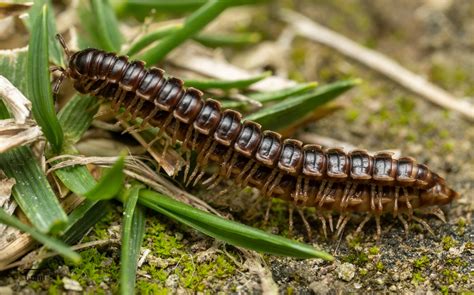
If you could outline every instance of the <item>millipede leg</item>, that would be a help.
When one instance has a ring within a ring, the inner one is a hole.
[[[205,143],[203,148],[199,153],[197,157],[197,159],[196,166],[188,180],[186,184],[187,187],[188,186],[196,176],[199,172],[201,166],[206,164],[208,156],[212,153],[217,143],[213,142],[211,138],[208,138]],[[208,153],[205,155],[203,154]]]
[[[375,209],[375,202],[376,186],[374,185],[371,186],[370,197],[370,201],[371,211],[375,211],[376,207]]]
[[[165,131],[169,124],[170,124],[174,117],[173,118],[173,113],[169,113],[164,122],[160,128],[157,134],[157,137],[161,137]]]
[[[289,205],[289,225],[288,234],[291,238],[292,235],[293,229],[293,215],[294,207],[291,205]]]
[[[229,179],[232,174],[232,169],[236,163],[238,158],[238,154],[236,153],[231,153],[232,157],[227,167],[223,166],[225,174],[225,178]],[[226,160],[225,162],[227,162]],[[237,183],[238,185],[238,182]]]
[[[145,99],[140,99],[138,104],[137,106],[132,114],[131,120],[135,120],[137,117],[140,111],[144,104]]]
[[[151,113],[144,118],[139,128],[139,130],[144,130],[146,125],[148,122],[150,120],[157,114],[160,109],[159,110],[158,106],[155,106]]]
[[[351,217],[350,215],[346,215],[346,216],[341,215],[340,218],[340,220],[342,216],[342,222],[337,226],[336,227],[337,232],[335,236],[336,238],[340,236],[342,233],[349,220],[351,219]],[[339,224],[339,221],[338,222]]]
[[[425,229],[428,230],[429,233],[434,236],[434,233],[430,225],[424,220],[423,219],[413,215],[411,218],[421,224],[422,224]]]
[[[180,126],[180,123],[177,119],[175,122],[174,130],[172,136],[171,143],[174,145],[176,143],[179,130]]]
[[[273,182],[268,191],[268,195],[272,195],[273,192],[277,185],[279,185],[281,180],[283,176],[280,172],[275,178]]]
[[[399,192],[400,187],[399,189],[399,187],[395,187],[394,198],[393,216],[394,217],[396,217],[398,214],[398,208]]]
[[[447,222],[445,216],[444,212],[438,207],[433,207],[435,208],[430,208],[427,213],[434,215],[439,218],[439,219],[445,223]]]
[[[301,208],[297,208],[297,212],[298,212],[302,220],[304,225],[307,232],[308,238],[310,240],[312,240],[312,229],[309,223],[305,217],[304,214],[303,210]]]
[[[375,215],[376,227],[376,240],[379,241],[381,237],[381,230],[380,219],[380,215]]]
[[[260,165],[257,162],[252,168],[247,176],[244,180],[242,184],[244,187],[247,186],[247,185],[251,178],[257,171]]]
[[[315,213],[315,217],[321,221],[323,233],[325,238],[327,238],[327,228],[326,221],[325,217],[321,216],[319,213]]]
[[[265,183],[261,191],[263,195],[267,196],[267,190],[270,185],[271,184],[273,180],[276,176],[278,172],[278,170],[277,169],[273,169],[272,172]]]
[[[293,194],[293,202],[296,204],[298,204],[301,194],[303,197],[302,199],[304,204],[308,198],[305,193],[304,188],[301,184],[303,183],[303,178],[302,176],[298,176],[296,179],[296,184],[295,191]]]
[[[405,234],[405,238],[409,237],[408,236],[409,231],[409,227],[408,223],[402,215],[403,214],[399,214],[398,217],[398,218],[402,224],[404,229]]]
[[[328,221],[330,230],[332,232],[334,232],[333,224],[333,220],[332,215],[331,213],[328,213],[327,216]]]
[[[368,215],[367,215],[361,223],[360,223],[355,232],[355,236],[361,235],[360,234],[366,223],[370,220],[372,216],[370,214]]]
[[[268,201],[268,205],[266,209],[263,223],[263,226],[266,226],[268,222],[269,218],[270,210],[272,206],[273,202],[271,198]]]
[[[251,169],[254,164],[254,162],[253,160],[249,160],[246,164],[242,170],[236,178],[236,182],[239,183],[241,183],[242,179],[243,176]]]
[[[323,194],[327,181],[323,180],[320,184],[318,191],[316,195],[316,197],[314,202],[315,204],[319,203],[320,200],[323,196]]]
[[[117,95],[115,96],[120,98],[114,103],[113,102],[113,106],[112,106],[115,113],[117,113],[119,110],[122,103],[126,96],[126,94],[128,93],[120,88],[117,91]]]
[[[406,188],[403,188],[404,193],[405,201],[408,211],[409,215],[409,219],[411,219],[413,215],[413,208],[410,202],[408,191]]]
[[[209,187],[208,185],[208,189],[212,189],[216,187],[216,186],[225,178],[219,175],[217,179],[218,180],[215,180]]]

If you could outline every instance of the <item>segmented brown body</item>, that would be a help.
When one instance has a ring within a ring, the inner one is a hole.
[[[372,156],[362,149],[346,153],[340,148],[323,149],[320,145],[306,144],[294,139],[282,139],[280,134],[270,131],[262,131],[260,124],[250,121],[242,121],[241,113],[233,110],[221,110],[220,102],[210,99],[204,100],[200,91],[193,88],[184,88],[182,80],[173,77],[165,78],[163,70],[156,68],[146,69],[143,62],[137,61],[129,62],[126,57],[94,49],[85,49],[72,55],[65,75],[74,80],[74,87],[79,91],[111,100],[116,107],[123,106],[134,118],[140,116],[143,120],[143,126],[149,124],[160,128],[161,132],[165,132],[174,140],[180,140],[185,148],[198,152],[197,166],[189,179],[198,182],[204,174],[202,169],[209,163],[213,162],[220,166],[219,172],[203,183],[216,183],[223,179],[232,179],[237,185],[257,187],[263,195],[290,200],[302,206],[310,206],[343,214],[354,212],[370,212],[378,216],[385,212],[402,213],[412,213],[413,209],[446,204],[457,198],[457,193],[448,187],[445,180],[425,166],[408,157],[394,159],[390,153],[380,152]]]

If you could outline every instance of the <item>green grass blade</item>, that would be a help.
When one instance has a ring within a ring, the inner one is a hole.
[[[154,9],[159,12],[168,12],[179,13],[191,11],[194,11],[209,1],[207,0],[134,0],[111,0],[112,5],[116,10],[119,15],[132,15],[143,18],[149,15],[151,10]],[[266,0],[235,0],[227,2],[234,2],[238,5],[253,4],[264,2]],[[225,1],[219,0],[225,2]]]
[[[119,52],[121,47],[123,38],[119,30],[119,25],[117,21],[116,17],[112,8],[107,0],[91,0],[91,6],[92,12],[95,18],[94,25],[95,31],[96,29],[98,39],[97,40],[103,50]]]
[[[84,194],[88,199],[95,200],[103,200],[110,199],[117,195],[123,187],[124,175],[123,171],[124,165],[124,156],[121,156],[111,168],[105,172],[105,174],[93,188],[85,193]]]
[[[139,203],[198,230],[208,235],[236,246],[240,246],[262,252],[278,255],[288,256],[300,258],[321,258],[327,260],[335,259],[327,253],[317,250],[311,246],[267,233],[261,230],[257,229],[231,221],[222,218],[199,210],[152,191],[146,190],[141,190],[139,198]]]
[[[145,213],[143,208],[137,205],[137,203],[139,192],[142,186],[136,185],[126,192],[125,210],[122,225],[122,237],[120,263],[120,294],[133,294],[134,292],[138,259],[140,252],[140,248],[143,242],[145,227]]]
[[[34,24],[29,44],[27,68],[28,97],[32,102],[32,110],[35,118],[42,129],[43,133],[51,145],[54,152],[60,153],[63,142],[63,132],[56,116],[49,77],[48,60],[48,10],[46,5],[44,5],[42,11],[33,22]]]
[[[24,224],[14,217],[5,212],[4,209],[0,208],[0,222],[5,224],[16,228],[31,235],[35,239],[41,243],[48,248],[55,251],[64,257],[69,259],[75,263],[79,263],[81,259],[80,255],[72,250],[65,244],[63,242],[56,239],[48,236],[42,233],[31,227]]]
[[[255,83],[270,76],[271,76],[271,72],[265,72],[263,73],[249,78],[238,80],[190,80],[192,79],[185,80],[185,85],[188,87],[194,87],[202,90],[213,89],[221,89],[226,90],[235,88],[238,89],[242,89],[246,88]]]
[[[57,65],[63,65],[63,57],[64,53],[57,40],[55,37],[56,33],[57,33],[55,21],[53,13],[49,13],[47,21],[48,23],[48,29],[50,33],[48,36],[49,50],[49,57],[52,62]],[[47,0],[38,0],[33,2],[34,4],[29,11],[29,16],[25,22],[30,32],[34,31],[35,25],[33,22],[36,18],[36,17],[42,13],[43,6],[46,4],[49,11],[53,11],[51,1]]]
[[[261,35],[258,33],[230,33],[225,35],[211,34],[207,34],[203,33],[194,37],[193,39],[198,42],[205,46],[213,48],[220,47],[232,47],[245,46],[254,44],[258,43],[261,39]]]
[[[176,25],[165,26],[143,36],[133,43],[130,47],[126,53],[127,55],[132,56],[136,54],[151,44],[175,32],[183,26],[182,24],[174,24]]]
[[[317,108],[334,99],[341,94],[359,83],[359,80],[345,80],[318,87],[312,92],[289,98],[267,108],[262,109],[255,113],[251,114],[244,119],[251,120],[258,122],[266,129],[276,130],[284,128],[300,120]]]
[[[65,226],[67,222],[67,216],[60,205],[53,191],[29,147],[21,147],[4,153],[0,154],[0,170],[3,170],[8,177],[16,179],[16,184],[12,190],[14,198],[31,223],[40,231],[45,233],[50,232],[55,233],[61,231]]]
[[[58,114],[59,121],[63,129],[66,145],[70,145],[75,144],[89,127],[99,107],[99,103],[95,97],[80,95],[75,95],[61,110]]]
[[[275,101],[281,100],[289,97],[299,95],[309,91],[317,87],[318,84],[315,82],[310,82],[308,83],[303,83],[283,89],[269,92],[262,92],[249,94],[246,96],[250,99],[261,102],[262,104],[270,102]],[[223,108],[238,108],[249,104],[249,101],[224,100],[221,102]]]
[[[281,100],[291,96],[299,95],[315,88],[318,86],[318,82],[309,82],[307,83],[303,83],[283,89],[274,91],[268,92],[253,93],[248,95],[249,98],[260,102],[263,104],[264,103]]]
[[[72,245],[78,242],[89,230],[93,226],[108,213],[108,201],[95,201],[86,199],[81,205],[72,211],[69,215],[69,221],[64,233],[60,238],[67,244]]]
[[[139,59],[143,60],[149,64],[155,64],[161,60],[171,51],[188,39],[192,37],[199,32],[209,23],[228,7],[236,5],[239,1],[232,1],[210,0],[202,6],[190,16],[186,20],[182,28],[162,39],[157,45],[146,51]]]

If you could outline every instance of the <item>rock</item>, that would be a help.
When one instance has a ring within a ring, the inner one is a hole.
[[[175,274],[171,274],[171,276],[170,274],[166,280],[165,285],[168,289],[176,290],[179,284],[179,276]]]
[[[84,290],[83,289],[79,283],[79,282],[76,281],[72,279],[65,277],[63,277],[62,280],[64,287],[65,290],[76,291],[80,292]]]
[[[10,286],[0,286],[0,294],[9,295],[13,294],[13,291]]]
[[[330,293],[331,289],[329,286],[329,284],[328,280],[321,280],[323,281],[318,281],[312,282],[309,286],[310,289],[316,294],[321,295],[325,295]]]
[[[355,274],[356,267],[353,264],[349,263],[343,263],[337,267],[336,272],[339,278],[343,280],[348,282],[348,281],[352,280]]]

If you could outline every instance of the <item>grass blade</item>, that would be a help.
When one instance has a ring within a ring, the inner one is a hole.
[[[166,26],[158,29],[153,32],[150,33],[145,35],[140,38],[130,46],[130,47],[126,53],[127,55],[132,56],[144,49],[144,48],[166,36],[167,36],[181,28],[182,28],[182,24],[176,24],[174,25]]]
[[[203,34],[205,33],[195,36],[193,39],[198,42],[205,46],[213,48],[219,47],[232,46],[236,47],[239,46],[245,46],[254,44],[258,43],[261,39],[261,35],[258,33],[231,33],[224,35],[219,35]]]
[[[188,87],[194,87],[202,90],[213,89],[221,89],[226,90],[235,88],[238,89],[243,89],[261,80],[271,76],[271,72],[265,72],[261,74],[253,77],[239,80],[185,80],[185,85]]]
[[[67,216],[60,205],[53,191],[29,147],[21,147],[16,149],[0,154],[0,170],[3,170],[8,177],[16,179],[16,184],[13,188],[13,195],[16,201],[31,223],[40,231],[45,233],[50,232],[55,233],[61,231],[65,226],[67,222]]]
[[[236,5],[239,1],[232,1],[210,0],[202,6],[190,16],[186,20],[182,28],[164,38],[155,46],[144,53],[139,59],[143,60],[149,64],[155,64],[161,60],[171,51],[188,39],[192,37],[204,28],[209,23],[228,7]]]
[[[88,199],[95,200],[103,200],[110,199],[117,195],[122,188],[124,179],[123,167],[124,169],[124,156],[121,156],[111,168],[105,172],[105,174],[93,188],[85,193],[84,194]]]
[[[57,32],[56,27],[55,21],[53,13],[49,13],[47,19],[49,35],[48,34],[49,52],[49,57],[52,62],[57,65],[63,65],[63,52],[55,36]],[[29,16],[26,22],[28,28],[31,33],[35,27],[34,21],[42,12],[43,6],[47,5],[49,11],[53,11],[51,1],[47,0],[38,0],[33,2],[34,4],[29,11]]]
[[[89,230],[93,226],[108,213],[108,201],[95,201],[86,199],[81,205],[72,211],[69,215],[69,221],[64,233],[60,238],[67,244],[72,245],[76,243],[83,238],[83,237]]]
[[[251,99],[264,103],[280,100],[288,97],[293,96],[299,95],[315,88],[318,86],[318,82],[310,82],[306,83],[303,83],[283,89],[269,92],[262,92],[249,94],[248,97]]]
[[[256,121],[266,129],[276,130],[284,128],[300,120],[320,106],[334,99],[341,94],[359,83],[359,80],[348,80],[344,81],[340,81],[330,84],[318,87],[312,92],[289,98],[278,103],[249,115],[244,119]]]
[[[295,96],[309,91],[317,87],[318,84],[315,82],[310,82],[308,83],[303,83],[283,89],[269,92],[261,92],[249,94],[247,96],[249,99],[257,101],[263,104],[269,102],[281,100],[287,98],[291,96]],[[225,100],[221,101],[223,108],[238,108],[243,106],[248,105],[248,101]]]
[[[98,38],[97,40],[103,50],[119,52],[121,47],[123,38],[119,30],[119,25],[113,10],[107,0],[91,0],[91,6],[92,12],[95,18],[94,27]]]
[[[63,132],[56,116],[49,77],[49,73],[48,66],[49,62],[48,55],[48,6],[44,5],[41,13],[37,16],[35,20],[32,20],[34,24],[29,44],[27,68],[28,97],[32,102],[32,110],[35,118],[42,129],[43,133],[51,145],[54,152],[60,153],[63,142]]]
[[[145,227],[145,216],[143,208],[136,206],[140,189],[143,187],[139,185],[136,185],[126,192],[125,201],[125,210],[122,225],[122,237],[120,263],[120,294],[133,294],[134,292],[138,259],[140,252],[140,248],[143,242]]]
[[[152,191],[146,190],[141,190],[139,198],[139,203],[198,230],[208,235],[231,244],[262,252],[279,255],[301,258],[321,258],[327,260],[335,259],[327,253],[317,250],[311,246],[267,233],[261,230],[257,229],[231,221],[222,218],[199,210]]]
[[[61,110],[58,114],[59,121],[63,129],[66,145],[71,145],[76,143],[81,138],[83,134],[89,127],[99,107],[99,104],[96,98],[89,96],[79,95],[75,95]]]
[[[56,239],[48,236],[42,233],[31,227],[26,225],[21,222],[16,218],[6,213],[4,209],[0,208],[0,222],[5,224],[16,228],[31,235],[35,239],[40,242],[46,247],[55,251],[64,257],[69,259],[75,263],[79,263],[81,259],[80,255],[72,250],[65,244],[63,242]]]

